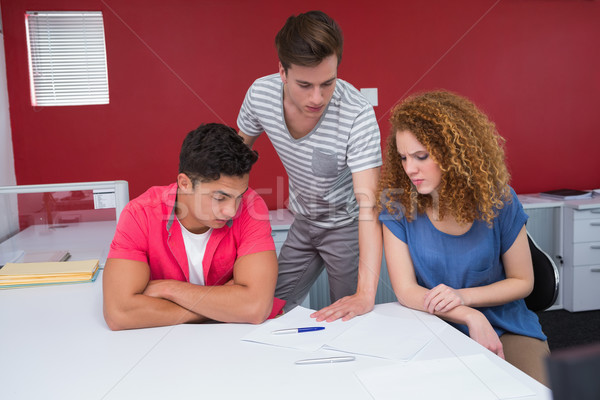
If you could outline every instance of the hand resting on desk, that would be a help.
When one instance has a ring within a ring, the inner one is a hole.
[[[344,297],[329,306],[311,314],[311,318],[316,318],[317,321],[321,321],[326,320],[327,322],[331,322],[341,318],[344,322],[356,316],[362,315],[372,310],[374,305],[373,301],[369,298],[358,293],[353,295]]]

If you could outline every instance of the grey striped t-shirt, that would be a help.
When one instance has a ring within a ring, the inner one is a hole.
[[[358,206],[353,190],[352,173],[381,166],[382,162],[379,129],[373,108],[357,89],[341,79],[337,79],[332,99],[314,129],[307,135],[299,139],[294,139],[287,129],[283,112],[283,85],[280,75],[276,73],[256,80],[249,89],[240,110],[237,123],[240,130],[250,136],[256,136],[266,131],[286,170],[289,178],[289,208],[294,214],[303,216],[310,222],[320,227],[327,228],[344,226],[358,219]]]

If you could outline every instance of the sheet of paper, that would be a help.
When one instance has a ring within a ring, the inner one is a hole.
[[[351,353],[405,361],[411,359],[434,338],[434,334],[418,319],[413,317],[409,318],[387,316],[374,313],[368,313],[354,326],[332,340],[327,342],[325,348]]]
[[[396,302],[390,302],[392,303],[378,304],[377,306],[372,312],[380,315],[392,317],[400,317],[408,319],[416,319],[425,325],[437,336],[444,330],[448,328],[449,324],[437,317],[426,312],[419,311],[404,307]]]
[[[299,306],[289,312],[278,318],[267,321],[242,338],[243,341],[255,342],[270,345],[297,349],[307,351],[316,351],[335,338],[362,320],[363,317],[356,317],[349,321],[319,322],[309,316],[315,311]],[[314,326],[324,326],[325,330],[293,334],[276,335],[271,332],[277,330],[304,327],[311,327]]]
[[[357,377],[375,400],[425,398],[437,398],[447,400],[494,400],[515,398],[534,395],[535,393],[481,354],[468,356],[401,363],[389,366],[368,369],[355,372]]]

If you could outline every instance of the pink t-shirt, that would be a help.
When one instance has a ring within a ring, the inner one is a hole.
[[[166,187],[153,187],[137,198],[129,202],[121,213],[114,238],[111,244],[108,258],[126,259],[145,262],[149,264],[151,272],[150,280],[165,279],[172,279],[189,282],[189,268],[180,225],[176,220],[174,211],[177,189],[176,183]],[[233,277],[233,266],[237,258],[246,255],[275,249],[266,205],[261,197],[251,188],[244,195],[237,214],[224,228],[214,229],[208,242],[203,262],[204,280],[207,286],[224,284]]]

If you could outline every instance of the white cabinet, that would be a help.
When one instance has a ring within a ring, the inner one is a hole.
[[[564,215],[564,292],[563,296],[564,308],[570,311],[582,311],[600,309],[600,199],[595,198],[591,200],[565,202]]]

